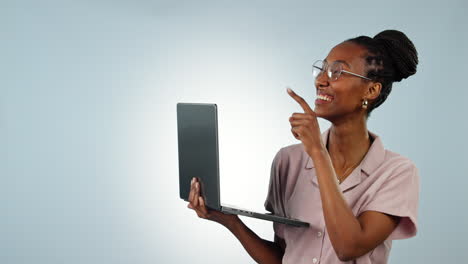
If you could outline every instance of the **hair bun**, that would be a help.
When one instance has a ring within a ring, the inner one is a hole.
[[[395,69],[394,80],[398,82],[416,73],[417,66],[418,62],[418,55],[416,49],[414,45],[405,34],[399,31],[395,30],[385,30],[375,35],[373,39],[382,46],[385,51],[391,59]]]

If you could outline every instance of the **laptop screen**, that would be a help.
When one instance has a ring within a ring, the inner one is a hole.
[[[190,183],[193,177],[199,178],[201,185],[201,192],[207,206],[216,209],[220,209],[219,164],[218,151],[217,108],[215,104],[178,103],[177,108],[178,144],[179,168],[179,184],[180,198],[188,201],[190,189]]]

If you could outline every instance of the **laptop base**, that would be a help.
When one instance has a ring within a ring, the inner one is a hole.
[[[309,227],[309,223],[303,222],[299,220],[280,216],[272,214],[267,214],[254,212],[243,209],[233,208],[231,207],[221,206],[221,212],[226,213],[245,216],[264,220],[280,223],[289,225],[297,227]]]

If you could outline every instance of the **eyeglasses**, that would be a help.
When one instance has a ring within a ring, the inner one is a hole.
[[[324,72],[326,71],[328,76],[332,82],[336,80],[340,77],[343,72],[346,73],[368,80],[372,81],[372,79],[366,77],[361,75],[344,70],[343,69],[342,63],[341,63],[337,61],[333,62],[330,66],[328,63],[321,60],[317,60],[313,65],[313,74],[314,78],[316,78]]]

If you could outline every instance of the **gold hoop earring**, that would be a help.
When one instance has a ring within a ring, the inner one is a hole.
[[[368,107],[368,100],[366,99],[364,99],[362,103],[362,107],[363,109],[367,109]]]

